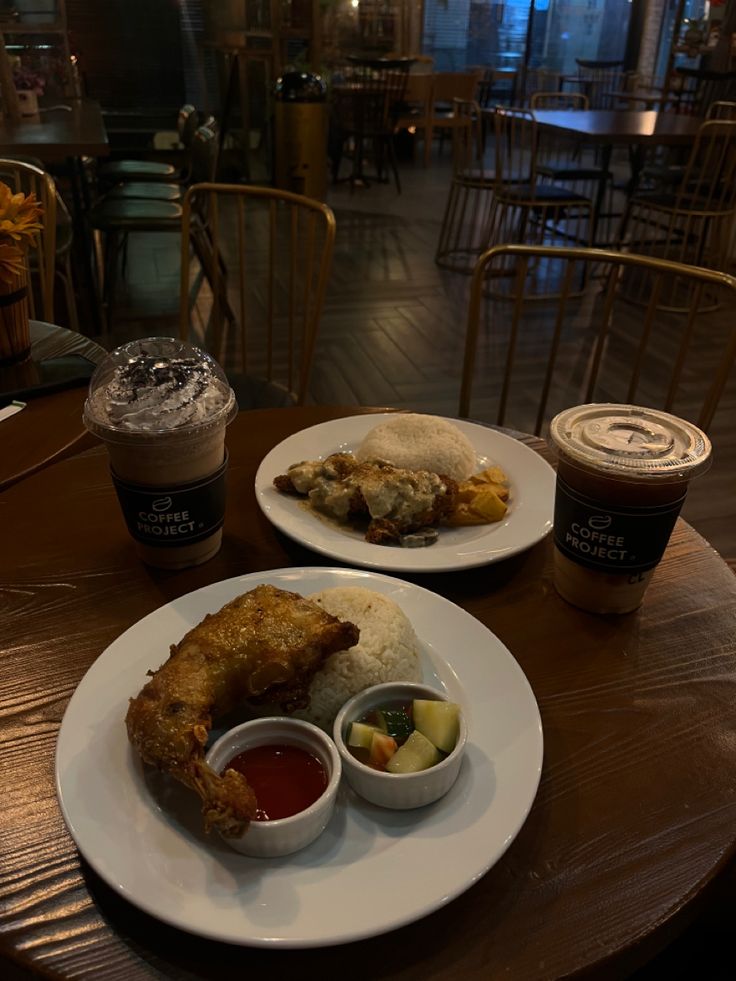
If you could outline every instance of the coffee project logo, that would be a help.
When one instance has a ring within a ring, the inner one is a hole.
[[[631,507],[624,505],[605,504],[603,508],[600,502],[583,495],[558,477],[555,501],[554,538],[557,548],[569,559],[585,567],[614,572],[641,572],[653,568],[661,558],[685,496],[671,502],[651,507]]]
[[[150,510],[139,510],[137,517],[137,526],[140,533],[146,536],[153,536],[159,538],[172,538],[182,536],[189,536],[194,533],[197,527],[201,529],[204,525],[200,520],[199,524],[192,518],[189,509],[176,510],[172,509],[174,505],[171,496],[151,502]]]
[[[189,545],[206,538],[223,525],[225,506],[225,475],[227,464],[227,460],[208,478],[175,488],[170,487],[153,490],[149,487],[134,484],[120,480],[113,472],[113,478],[128,529],[136,540],[144,544],[171,547]]]
[[[611,534],[607,532],[612,523],[612,516],[603,514],[590,515],[584,524],[579,521],[573,521],[566,532],[565,539],[568,546],[583,555],[604,560],[613,563],[624,562],[628,554],[625,544],[625,539],[624,535]]]

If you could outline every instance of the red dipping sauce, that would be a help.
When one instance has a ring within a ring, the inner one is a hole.
[[[231,759],[223,769],[233,769],[244,775],[253,789],[258,805],[255,820],[262,821],[274,820],[291,816],[306,809],[318,799],[327,787],[328,779],[324,765],[316,756],[296,746],[286,745],[264,745],[245,750]]]

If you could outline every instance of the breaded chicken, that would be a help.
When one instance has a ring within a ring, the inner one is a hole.
[[[289,711],[308,704],[308,689],[314,675],[329,655],[352,647],[359,640],[359,630],[354,624],[340,621],[300,595],[263,584],[226,604],[218,613],[208,615],[171,648],[170,657],[130,703],[126,717],[128,737],[145,762],[167,772],[200,794],[206,829],[217,828],[224,836],[240,836],[256,814],[256,798],[245,777],[232,769],[219,776],[204,762],[204,750],[213,721],[248,699],[263,697]]]
[[[428,526],[436,526],[453,512],[457,497],[458,485],[452,478],[427,471],[414,471],[397,468],[382,461],[371,461],[359,464],[348,454],[336,454],[323,461],[308,461],[292,465],[286,474],[275,477],[274,484],[281,491],[307,495],[310,505],[322,513],[343,522],[365,519],[369,521],[365,540],[377,544],[391,544],[399,540],[400,536]]]

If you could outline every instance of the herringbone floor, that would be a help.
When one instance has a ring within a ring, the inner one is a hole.
[[[394,406],[452,416],[457,414],[469,277],[439,269],[433,260],[451,173],[446,153],[427,170],[408,161],[401,164],[403,193],[399,196],[392,184],[375,184],[351,192],[347,183],[330,188],[328,200],[336,214],[338,233],[330,286],[321,326],[310,389],[311,401],[326,404]],[[176,332],[179,266],[178,236],[165,234],[133,237],[127,277],[118,289],[113,330],[106,343],[114,344],[134,336]],[[736,557],[736,378],[732,378],[713,425],[714,463],[709,473],[692,484],[683,515],[725,556]],[[539,387],[548,348],[549,321],[541,313],[526,347],[505,422],[524,431],[533,427],[533,398]],[[722,310],[711,318],[707,331],[698,335],[691,357],[689,375],[710,376],[717,341],[732,329],[733,310]],[[498,372],[497,353],[490,339],[480,339],[479,360],[484,376],[477,380],[470,416],[495,422],[492,375]],[[621,368],[628,357],[641,312],[635,308],[617,324]],[[573,380],[588,351],[585,333],[573,329],[566,353],[569,380]],[[556,392],[560,407],[581,401],[581,392],[573,384]],[[649,383],[658,375],[656,359],[639,400],[646,402]],[[620,401],[623,396],[611,390],[610,399]],[[655,405],[657,396],[652,388],[649,402]]]

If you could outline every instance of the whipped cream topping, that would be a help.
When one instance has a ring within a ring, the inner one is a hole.
[[[158,431],[200,425],[216,417],[228,404],[231,398],[229,386],[215,374],[210,364],[202,358],[186,357],[166,357],[143,353],[124,364],[117,365],[110,380],[98,388],[90,397],[92,415],[105,424],[116,429],[136,431]]]

